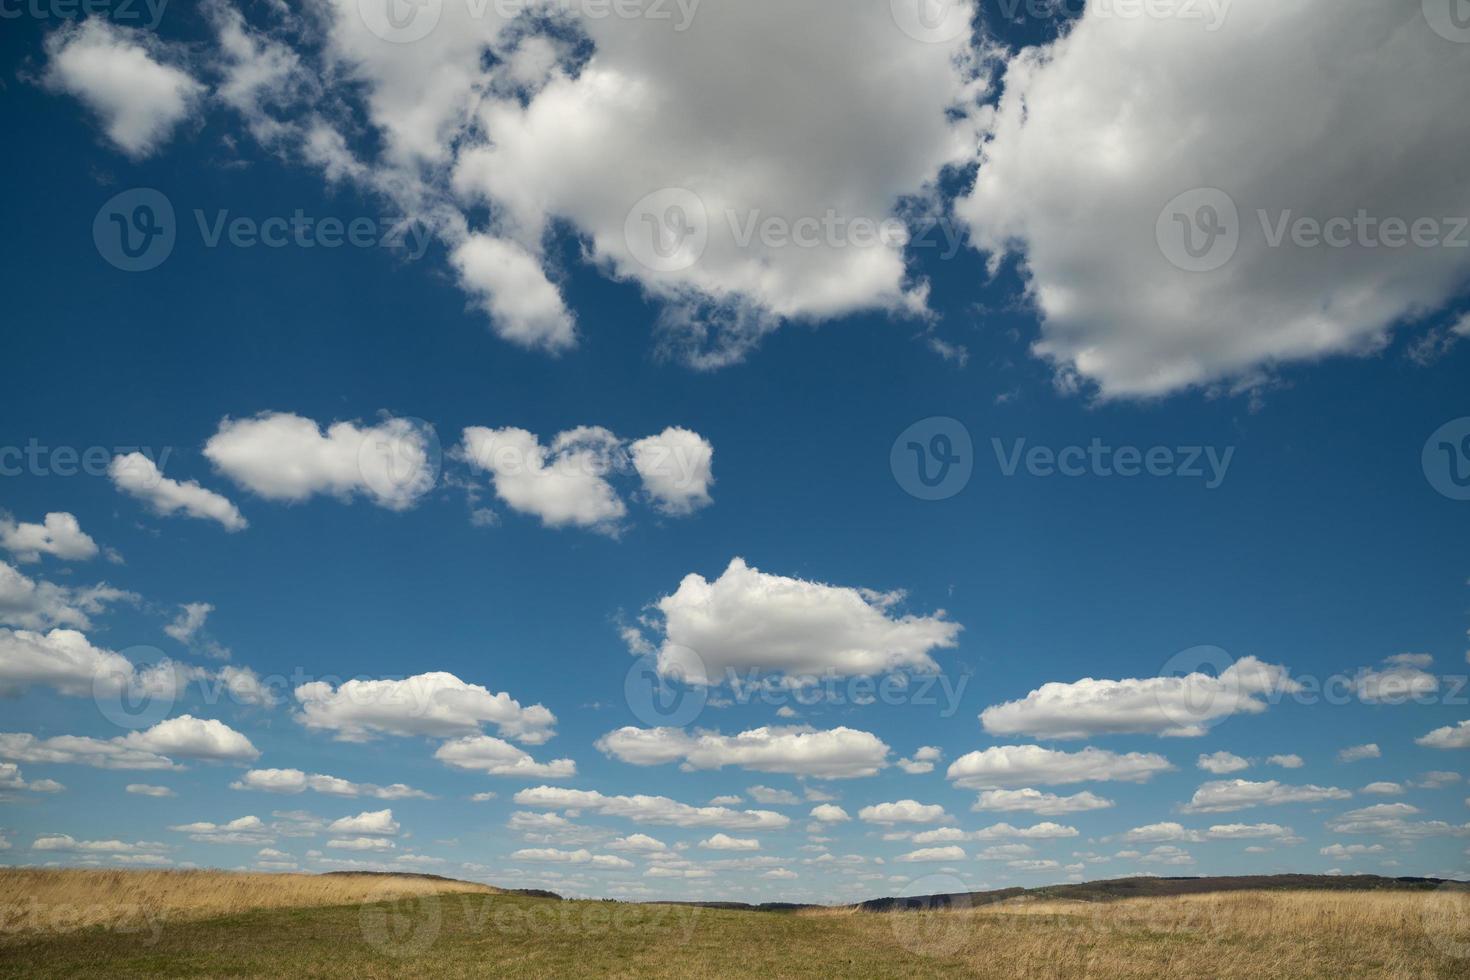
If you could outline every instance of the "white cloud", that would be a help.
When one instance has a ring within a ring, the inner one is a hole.
[[[1172,841],[1185,841],[1192,842],[1202,840],[1201,836],[1197,831],[1189,830],[1176,822],[1163,822],[1134,828],[1121,835],[1119,840],[1126,843],[1152,843]]]
[[[372,427],[354,422],[334,422],[323,431],[314,420],[287,413],[266,413],[247,419],[223,419],[203,450],[216,469],[237,484],[269,500],[296,503],[320,494],[347,500],[359,495],[390,510],[406,510],[433,487],[438,477],[438,443],[431,428],[404,418],[385,418]]]
[[[597,792],[543,786],[519,791],[513,799],[519,805],[555,810],[589,810],[606,816],[626,818],[635,822],[690,827],[713,827],[736,830],[771,830],[784,828],[790,824],[789,818],[773,811],[751,810],[738,811],[723,807],[696,807],[659,796],[608,796]]]
[[[1447,726],[1436,729],[1416,740],[1416,744],[1426,747],[1442,749],[1457,749],[1470,748],[1470,720],[1460,722],[1453,726]]]
[[[1181,866],[1195,863],[1195,859],[1187,852],[1175,846],[1169,845],[1161,845],[1142,855],[1139,859],[1142,863],[1159,864],[1174,866]]]
[[[1304,761],[1299,755],[1291,754],[1286,754],[1282,755],[1272,755],[1267,758],[1267,763],[1284,768],[1293,769],[1304,767]]]
[[[1029,745],[995,746],[966,754],[950,765],[946,775],[956,786],[970,789],[997,788],[1029,785],[1060,785],[1091,781],[1146,782],[1156,774],[1170,770],[1174,767],[1161,755],[1150,753],[1134,753],[1120,754],[1091,747],[1072,753]]]
[[[80,736],[63,735],[40,739],[30,733],[0,733],[0,757],[17,761],[50,764],[77,764],[106,769],[131,770],[165,770],[182,768],[171,760],[159,754],[128,746],[122,738],[104,740]]]
[[[109,139],[126,155],[138,159],[146,157],[165,142],[174,128],[189,116],[206,89],[185,71],[163,61],[167,52],[145,32],[116,26],[103,17],[93,17],[53,32],[46,40],[48,64],[45,76],[46,85],[76,97],[98,116]]]
[[[18,765],[8,763],[0,763],[0,790],[17,790],[44,793],[62,792],[66,788],[58,782],[48,779],[27,781]]]
[[[1470,149],[1465,128],[1443,126],[1470,98],[1470,51],[1427,30],[1419,6],[1364,0],[1310,0],[1286,5],[1271,0],[1235,0],[1215,31],[1202,29],[1202,20],[1177,17],[1116,17],[1094,4],[1051,46],[1026,49],[1010,61],[973,192],[955,205],[981,249],[1020,256],[1044,327],[1035,351],[1068,375],[1094,381],[1108,396],[1152,396],[1324,355],[1375,350],[1393,324],[1439,307],[1461,287],[1469,260],[1465,248],[1269,247],[1257,211],[1314,218],[1436,219],[1465,214],[1463,187],[1448,165],[1426,174],[1421,161],[1462,159]],[[1233,259],[1213,272],[1183,272],[1164,258],[1155,227],[1171,198],[1195,188],[1219,188],[1231,195],[1240,215],[1220,215],[1240,237]],[[1329,52],[1338,69],[1323,73],[1313,52]],[[1377,110],[1407,100],[1419,107],[1410,113]],[[1336,118],[1357,124],[1315,125]]]
[[[1411,820],[1422,813],[1417,807],[1404,803],[1374,805],[1350,811],[1328,821],[1327,829],[1335,833],[1380,835],[1402,840],[1415,840],[1430,837],[1470,837],[1470,824],[1454,825],[1438,820],[1427,821]]]
[[[775,868],[764,872],[759,876],[764,879],[777,880],[794,880],[799,877],[796,873],[784,868]]]
[[[1291,828],[1271,823],[1260,823],[1256,824],[1220,824],[1210,826],[1204,836],[1210,840],[1229,840],[1275,838],[1284,840],[1292,837]]]
[[[1340,762],[1348,763],[1381,757],[1381,752],[1377,744],[1369,743],[1350,747],[1341,750],[1337,755]]]
[[[834,804],[821,804],[811,809],[810,816],[815,820],[822,823],[832,823],[845,822],[851,819],[847,812],[841,807]]]
[[[942,750],[937,747],[925,746],[916,750],[911,758],[899,759],[896,764],[906,773],[912,775],[922,775],[933,771],[937,762],[942,758]]]
[[[175,797],[175,792],[167,787],[135,783],[126,785],[125,791],[130,794],[160,798]]]
[[[46,852],[105,853],[116,855],[129,855],[161,852],[169,849],[167,844],[155,842],[125,842],[116,839],[102,840],[78,840],[66,834],[54,834],[38,836],[30,847],[32,851]]]
[[[872,776],[885,766],[889,747],[870,733],[842,727],[823,731],[802,727],[762,727],[731,736],[703,731],[692,736],[676,728],[643,729],[628,727],[606,734],[595,743],[598,750],[630,764],[648,766],[683,760],[683,768],[690,771],[736,766],[749,770],[833,779]]]
[[[1007,823],[998,823],[974,832],[974,837],[978,840],[1016,838],[1029,839],[1058,839],[1076,837],[1079,833],[1076,828],[1049,822],[1041,822],[1026,828],[1019,828]]]
[[[519,777],[529,779],[553,779],[570,778],[576,775],[576,763],[570,758],[557,759],[546,763],[538,763],[525,751],[500,739],[479,734],[447,742],[434,751],[435,758],[453,767],[485,773],[496,776]]]
[[[671,427],[660,434],[633,442],[628,448],[632,464],[642,480],[644,489],[664,513],[677,516],[687,515],[712,503],[709,489],[713,482],[712,470],[713,446],[698,434],[683,428]]]
[[[1076,739],[1105,734],[1138,733],[1188,737],[1202,736],[1210,723],[1235,714],[1259,714],[1267,709],[1266,696],[1299,690],[1286,668],[1265,663],[1252,656],[1234,662],[1215,677],[1201,672],[1143,679],[1099,680],[1088,678],[1072,683],[1049,682],[1022,699],[986,708],[979,716],[986,731],[993,735],[1026,735],[1045,738]]]
[[[912,834],[911,839],[913,843],[917,845],[940,844],[968,840],[972,835],[955,827],[941,827]],[[897,832],[896,837],[901,838],[909,836],[907,832]]]
[[[1433,664],[1429,655],[1400,654],[1385,659],[1383,669],[1364,669],[1353,677],[1354,692],[1365,703],[1401,704],[1435,694],[1439,689],[1439,679],[1423,669]]]
[[[24,629],[39,630],[58,626],[88,629],[91,625],[90,617],[104,611],[110,603],[138,600],[134,594],[102,584],[86,587],[66,587],[43,580],[31,579],[6,562],[0,561],[0,622]]]
[[[197,633],[203,628],[209,614],[214,611],[214,606],[206,602],[181,604],[180,612],[172,622],[164,627],[164,632],[181,644],[189,644]]]
[[[760,849],[760,843],[758,839],[734,838],[722,833],[717,833],[706,839],[699,842],[699,847],[715,850],[738,851],[754,851]]]
[[[54,629],[45,634],[23,630],[0,629],[0,692],[16,693],[35,685],[43,685],[69,696],[91,698],[95,693],[118,692],[127,688],[171,698],[178,692],[179,676],[169,660],[140,672],[121,654],[92,645],[82,632],[68,629]]]
[[[1339,788],[1310,785],[1295,786],[1282,784],[1274,780],[1259,782],[1236,779],[1206,782],[1197,789],[1190,802],[1181,808],[1186,812],[1227,812],[1256,806],[1298,803],[1311,803],[1349,798],[1352,794]]]
[[[263,707],[274,707],[277,703],[277,698],[270,685],[262,681],[252,668],[228,665],[221,668],[216,676],[234,701],[240,704],[253,705]]]
[[[517,850],[510,855],[512,860],[583,865],[588,865],[595,868],[614,869],[626,869],[634,866],[630,861],[616,856],[608,855],[596,855],[585,849],[570,851],[551,848]]]
[[[338,834],[385,836],[396,836],[401,830],[400,824],[395,820],[391,808],[377,811],[365,811],[353,816],[345,817],[333,821],[327,828],[329,833]]]
[[[447,672],[433,672],[397,680],[348,680],[336,687],[325,681],[309,682],[294,690],[300,708],[296,718],[308,728],[334,731],[342,741],[364,741],[380,733],[408,736],[446,737],[479,733],[481,724],[492,723],[503,736],[530,744],[540,744],[551,738],[556,717],[541,704],[524,707],[505,692],[493,694],[485,687],[468,683]]]
[[[395,849],[397,845],[394,841],[383,838],[365,837],[357,837],[353,838],[334,838],[327,841],[325,846],[330,848],[360,851],[382,851]]]
[[[794,675],[868,676],[899,670],[938,671],[930,653],[935,649],[953,647],[961,627],[938,613],[932,616],[892,615],[902,595],[825,584],[763,573],[736,557],[713,583],[695,573],[685,577],[675,592],[655,603],[663,619],[657,666],[663,675],[681,677],[692,683],[719,683],[727,670],[757,670]]]
[[[171,831],[189,834],[191,840],[204,843],[231,845],[257,845],[274,843],[275,838],[266,824],[253,814],[219,824],[203,821],[169,827]]]
[[[473,297],[489,316],[498,336],[520,346],[557,353],[577,345],[576,319],[566,306],[558,288],[547,276],[538,257],[519,243],[485,234],[469,234],[455,246],[450,256],[462,289]]]
[[[497,497],[514,511],[538,517],[546,526],[555,528],[573,526],[614,532],[628,509],[607,477],[620,463],[622,443],[610,430],[589,426],[560,433],[547,449],[534,434],[519,428],[494,429],[474,427],[463,430],[462,456],[474,466],[490,474]]]
[[[99,551],[96,542],[81,530],[78,520],[72,514],[65,512],[50,512],[45,515],[42,524],[19,522],[8,516],[0,515],[0,547],[14,554],[17,560],[24,563],[35,562],[44,554],[67,560],[88,560],[95,557]]]
[[[792,806],[799,805],[801,801],[792,791],[771,788],[757,785],[748,787],[747,791],[754,802],[766,805],[787,805]],[[742,801],[739,796],[724,798],[715,798],[711,803],[735,804]]]
[[[1106,808],[1114,805],[1112,801],[1086,791],[1068,796],[1045,793],[1030,787],[1012,790],[988,790],[981,792],[971,810],[980,811],[1026,811],[1048,816],[1060,815]]]
[[[886,825],[905,824],[922,824],[943,822],[950,819],[943,807],[937,804],[925,805],[913,800],[902,800],[867,806],[859,811],[858,818],[866,822]]]
[[[615,839],[607,844],[608,849],[640,853],[652,853],[669,851],[668,845],[662,841],[647,835],[637,833]]]
[[[967,856],[965,850],[957,845],[933,847],[917,849],[899,856],[895,860],[899,862],[910,863],[926,863],[965,860]]]
[[[1378,844],[1370,845],[1355,844],[1351,845],[1345,845],[1337,843],[1319,849],[1320,854],[1333,859],[1350,860],[1354,857],[1381,853],[1385,850],[1383,846]]]
[[[1384,781],[1377,781],[1364,786],[1359,792],[1372,795],[1401,795],[1404,791],[1403,786],[1399,783]]]
[[[308,790],[334,796],[349,797],[365,796],[391,800],[411,798],[432,799],[429,794],[402,784],[384,786],[352,782],[338,777],[322,774],[309,774],[297,769],[252,769],[243,774],[241,778],[231,784],[231,788],[239,790],[251,790],[285,794],[297,794]]]
[[[213,761],[241,762],[255,760],[260,754],[247,737],[219,721],[201,719],[185,714],[161,722],[144,731],[128,733],[119,740],[127,747],[161,755]]]
[[[1249,768],[1251,764],[1249,760],[1225,751],[1218,751],[1207,755],[1202,753],[1198,758],[1196,767],[1214,774],[1221,775],[1239,771]]]
[[[108,468],[109,477],[116,488],[148,504],[158,515],[167,516],[180,512],[190,517],[216,521],[231,533],[248,528],[248,523],[233,503],[218,493],[203,488],[195,481],[181,482],[165,477],[151,459],[139,452],[114,457]]]

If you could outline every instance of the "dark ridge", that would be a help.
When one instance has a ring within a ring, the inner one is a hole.
[[[1446,884],[1459,884],[1442,879],[1410,877],[1394,878],[1372,875],[1331,876],[1325,875],[1283,874],[1279,875],[1218,877],[1133,877],[1077,884],[1052,885],[1029,889],[1009,888],[998,890],[870,900],[857,905],[858,910],[875,912],[973,907],[1017,898],[1107,901],[1137,897],[1161,897],[1249,890],[1432,890]]]

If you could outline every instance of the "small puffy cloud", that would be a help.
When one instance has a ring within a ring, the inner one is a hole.
[[[585,849],[571,850],[561,850],[553,848],[533,848],[517,850],[511,854],[511,860],[551,863],[562,863],[578,865],[587,865],[593,868],[610,869],[626,869],[634,867],[633,863],[623,858],[611,855],[597,855]]]
[[[686,575],[676,591],[654,604],[663,621],[657,660],[660,673],[700,684],[718,684],[728,671],[755,670],[776,674],[812,676],[871,676],[904,669],[932,672],[939,668],[930,655],[936,649],[954,647],[961,626],[945,619],[942,611],[929,617],[893,612],[903,595],[832,585],[764,573],[736,557],[717,580],[709,581],[697,574]]]
[[[978,840],[1018,838],[1023,839],[1059,839],[1075,837],[1080,833],[1076,828],[1051,822],[1040,822],[1030,827],[1020,828],[1007,823],[998,823],[974,832],[973,836]]]
[[[1023,699],[986,708],[979,716],[986,731],[993,735],[1027,735],[1040,738],[1077,739],[1099,735],[1131,733],[1186,737],[1201,737],[1212,722],[1237,714],[1260,714],[1268,708],[1264,697],[1299,690],[1285,667],[1265,663],[1251,656],[1234,662],[1215,677],[1198,671],[1188,675],[1116,680],[1085,679],[1071,683],[1053,682],[1031,692]]]
[[[1190,801],[1181,808],[1187,813],[1227,812],[1256,806],[1312,803],[1350,798],[1352,794],[1340,788],[1311,785],[1296,786],[1283,784],[1274,780],[1258,782],[1237,779],[1206,782],[1198,788]]]
[[[717,833],[706,839],[699,842],[699,846],[706,849],[732,851],[753,851],[761,849],[759,839],[750,839],[734,838],[722,833]]]
[[[1086,791],[1068,796],[1046,793],[1030,787],[1012,790],[988,790],[981,792],[971,810],[980,811],[1024,811],[1050,816],[1089,811],[1112,807],[1114,802]]]
[[[103,612],[111,602],[138,600],[137,595],[102,584],[85,587],[66,587],[43,580],[31,579],[9,564],[0,560],[0,623],[31,630],[65,627],[80,629],[90,629],[90,616]]]
[[[273,843],[275,839],[269,827],[255,815],[249,815],[220,824],[204,821],[172,826],[169,830],[190,835],[190,839],[198,842],[231,845],[256,845]]]
[[[171,788],[148,784],[133,783],[126,785],[125,791],[130,794],[161,798],[173,797],[176,795]]]
[[[795,794],[788,790],[777,789],[758,785],[749,787],[747,791],[754,802],[766,805],[799,805],[801,801]],[[741,803],[741,798],[737,796],[732,798],[711,800],[712,803]]]
[[[1196,767],[1214,774],[1221,775],[1239,771],[1248,768],[1251,764],[1249,760],[1225,751],[1218,751],[1207,755],[1202,753],[1198,758]]]
[[[1470,748],[1470,720],[1460,722],[1453,726],[1446,726],[1434,730],[1416,740],[1416,744],[1426,747],[1441,749],[1459,749]]]
[[[164,627],[164,632],[179,643],[188,645],[204,626],[209,614],[214,611],[214,606],[207,602],[181,604],[179,613],[173,621]]]
[[[31,845],[31,850],[41,852],[92,853],[103,853],[115,855],[132,855],[150,853],[155,854],[169,849],[167,844],[155,842],[124,842],[116,839],[106,840],[78,840],[65,833],[38,836]]]
[[[1202,837],[1197,831],[1189,830],[1176,822],[1163,822],[1131,829],[1119,837],[1120,841],[1127,843],[1153,843],[1175,841],[1199,841]]]
[[[395,849],[397,845],[394,841],[379,837],[356,837],[354,838],[339,838],[329,839],[325,846],[330,848],[359,851],[382,851]]]
[[[669,515],[685,516],[712,503],[709,490],[713,482],[712,468],[713,446],[698,434],[683,428],[671,427],[660,434],[633,442],[628,448],[632,464],[642,480],[644,489],[660,510]]]
[[[649,766],[681,760],[686,771],[716,769],[731,765],[754,771],[797,775],[828,779],[854,778],[874,775],[885,766],[889,747],[873,734],[844,727],[823,731],[805,727],[762,727],[731,736],[704,731],[691,735],[676,728],[642,729],[627,727],[604,735],[595,745],[602,752],[631,764]]]
[[[0,515],[0,547],[12,553],[22,563],[37,562],[43,554],[66,560],[88,560],[95,557],[99,551],[96,542],[81,530],[77,517],[65,512],[46,513],[41,524],[18,522],[6,515]]]
[[[0,629],[0,692],[16,693],[37,685],[47,686],[63,694],[78,697],[92,697],[95,691],[116,692],[128,687],[140,687],[145,679],[149,682],[146,691],[172,697],[174,678],[164,673],[145,676],[137,673],[132,662],[120,654],[92,645],[83,633],[69,629],[54,629],[45,634],[23,630]]]
[[[48,63],[44,79],[47,86],[74,96],[98,116],[110,141],[130,158],[141,159],[150,155],[193,110],[206,88],[181,69],[165,62],[168,52],[145,32],[116,26],[104,17],[93,17],[53,32],[46,40]]]
[[[1337,843],[1318,849],[1321,855],[1337,860],[1349,860],[1355,857],[1383,853],[1385,849],[1381,844],[1367,845],[1358,844],[1348,845]]]
[[[354,816],[344,817],[332,822],[327,829],[329,833],[338,834],[389,836],[396,836],[401,829],[399,823],[395,820],[391,808],[377,811],[365,811]]]
[[[213,761],[236,762],[249,762],[261,755],[247,737],[219,721],[201,719],[185,714],[159,723],[144,731],[131,733],[121,738],[122,744],[130,748],[166,756]]]
[[[820,804],[810,811],[811,818],[822,823],[834,823],[845,822],[851,819],[847,812],[841,807],[834,804]]]
[[[866,822],[886,825],[905,824],[922,824],[943,822],[948,820],[949,816],[941,805],[925,805],[913,800],[902,800],[863,807],[858,814],[858,818]]]
[[[96,768],[126,770],[166,770],[182,768],[171,760],[161,755],[129,746],[120,738],[105,740],[87,737],[62,735],[41,739],[30,733],[0,733],[0,758],[43,764],[70,764],[87,765]]]
[[[1411,819],[1420,815],[1421,811],[1415,806],[1404,803],[1374,805],[1350,811],[1328,821],[1326,827],[1334,833],[1380,835],[1402,840],[1416,840],[1431,837],[1470,837],[1470,824],[1456,825],[1436,820],[1426,821]]]
[[[570,778],[577,774],[574,760],[566,758],[539,764],[525,751],[501,739],[483,735],[466,737],[447,742],[434,751],[435,758],[453,767],[486,773],[490,775],[531,779],[555,779]]]
[[[232,533],[248,528],[248,523],[234,504],[221,495],[202,487],[195,481],[180,482],[165,477],[154,462],[142,453],[135,452],[115,457],[108,466],[108,476],[116,488],[147,504],[161,517],[181,513],[190,517],[215,521]]]
[[[1345,748],[1338,753],[1338,758],[1340,762],[1348,763],[1381,757],[1381,751],[1378,745],[1370,743]]]
[[[912,775],[922,775],[933,771],[937,762],[942,758],[942,751],[939,747],[925,746],[916,750],[912,757],[905,759],[899,759],[896,763],[903,772]]]
[[[408,419],[386,418],[372,426],[354,422],[334,422],[323,431],[313,420],[286,413],[267,413],[246,419],[224,419],[204,447],[204,454],[218,471],[240,486],[270,500],[297,504],[319,494],[346,500],[360,496],[390,510],[406,510],[434,486],[438,476],[438,441],[431,429]]]
[[[609,430],[588,426],[561,433],[545,448],[534,434],[519,428],[495,429],[472,427],[464,430],[461,454],[470,464],[490,475],[497,498],[515,511],[538,517],[544,525],[554,528],[573,526],[614,532],[628,509],[607,476],[620,465],[621,441]]]
[[[636,833],[612,840],[607,845],[608,849],[639,853],[661,853],[669,850],[668,845],[662,841],[647,835]]]
[[[30,781],[25,779],[19,766],[13,763],[0,763],[0,790],[15,790],[45,793],[61,792],[65,789],[63,785],[53,780],[46,779]]]
[[[772,811],[752,810],[739,811],[724,807],[696,807],[664,797],[647,795],[611,796],[595,791],[578,790],[546,786],[519,791],[513,799],[517,804],[541,809],[591,811],[607,816],[624,818],[636,822],[687,827],[706,827],[739,830],[781,829],[789,825],[790,818]]]
[[[1269,756],[1266,760],[1268,764],[1275,765],[1284,768],[1293,769],[1302,768],[1305,763],[1301,756],[1294,754],[1281,754]]]
[[[764,879],[775,880],[794,880],[798,878],[798,874],[785,868],[775,868],[764,872],[759,876]]]
[[[352,782],[338,777],[322,774],[309,774],[297,769],[251,769],[230,785],[232,789],[260,791],[283,794],[298,794],[308,790],[334,796],[351,797],[367,796],[382,799],[432,798],[429,794],[402,784],[382,786]]]
[[[449,672],[434,672],[396,680],[349,680],[336,687],[325,681],[309,682],[294,690],[300,708],[296,717],[305,727],[333,731],[341,741],[364,741],[378,734],[439,737],[476,734],[484,723],[494,724],[503,736],[530,744],[541,744],[551,737],[556,717],[541,704],[524,707],[505,692],[492,694],[486,687],[467,683]]]
[[[982,789],[1031,785],[1060,785],[1091,781],[1145,782],[1157,774],[1171,770],[1173,766],[1161,755],[1150,753],[1134,753],[1120,754],[1091,747],[1075,752],[1053,750],[1033,745],[995,747],[965,754],[949,766],[946,777],[961,788]]]
[[[914,844],[920,845],[937,844],[963,841],[971,838],[970,834],[955,827],[941,827],[912,834],[911,839]],[[900,832],[896,837],[905,837],[909,835],[905,832]]]
[[[454,247],[449,258],[458,274],[461,287],[474,298],[489,316],[496,334],[502,338],[523,347],[556,353],[575,347],[577,339],[575,318],[567,309],[558,289],[547,277],[538,258],[517,242],[477,233],[468,235]]]
[[[1137,858],[1141,863],[1174,866],[1183,866],[1195,863],[1195,859],[1187,852],[1173,845],[1160,845]]]
[[[1398,783],[1386,781],[1376,781],[1365,786],[1359,791],[1365,794],[1376,795],[1401,795],[1404,791],[1403,786]]]
[[[1399,654],[1386,659],[1380,669],[1366,669],[1353,676],[1353,690],[1364,703],[1401,704],[1435,694],[1439,689],[1439,679],[1425,669],[1433,664],[1432,656],[1416,654]]]
[[[1281,839],[1283,843],[1293,836],[1291,828],[1271,823],[1258,823],[1256,824],[1219,824],[1210,826],[1205,833],[1205,839],[1213,840],[1267,839],[1265,838]]]
[[[910,863],[927,863],[965,860],[967,856],[965,849],[957,845],[942,846],[917,849],[899,856],[895,860],[899,862]]]

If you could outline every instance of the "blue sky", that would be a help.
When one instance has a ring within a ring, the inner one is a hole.
[[[1241,0],[1221,27],[1086,13],[1065,24],[989,4],[956,35],[915,39],[896,12],[823,18],[805,3],[787,13],[796,51],[762,47],[772,10],[705,3],[686,32],[589,18],[469,23],[484,34],[448,51],[378,39],[340,5],[168,7],[154,31],[119,12],[83,25],[26,11],[5,28],[6,191],[5,365],[0,434],[0,706],[0,861],[302,869],[397,866],[583,895],[837,901],[885,894],[1155,874],[1362,872],[1463,877],[1470,826],[1464,779],[1470,526],[1453,477],[1466,466],[1466,250],[1271,245],[1251,232],[1255,213],[1432,217],[1450,238],[1470,203],[1464,183],[1423,165],[1467,146],[1464,125],[1405,122],[1384,103],[1356,103],[1373,63],[1311,94],[1327,116],[1359,110],[1418,156],[1388,160],[1350,133],[1300,132],[1289,107],[1229,108],[1134,92],[1119,119],[1218,119],[1262,132],[1227,187],[1241,240],[1221,269],[1180,269],[1154,220],[1172,196],[1215,184],[1210,143],[1099,122],[1085,155],[1061,136],[1072,86],[1125,41],[1192,58],[1200,88],[1262,22],[1299,48],[1319,35]],[[933,235],[910,245],[741,241],[726,214],[794,222],[835,209],[843,222],[904,216]],[[1380,14],[1365,54],[1408,61],[1454,100],[1470,49],[1435,29],[1426,12]],[[705,250],[674,269],[639,265],[638,199],[671,188],[694,195]],[[251,230],[296,214],[382,228],[409,216],[408,248],[249,245]],[[149,270],[126,271],[107,235],[134,219],[143,187],[171,206],[173,247]],[[732,60],[678,87],[676,73],[713,56],[733,30],[752,64],[784,64],[791,87],[776,106]],[[871,91],[831,60],[850,46],[898,79]],[[650,709],[649,676],[692,706],[674,719]],[[1155,475],[1117,476],[1118,456],[1155,450]],[[1044,79],[1021,76],[1038,45],[1054,45]],[[1010,114],[1005,98],[1029,84],[1031,121]],[[936,450],[960,454],[934,493],[917,476],[942,474]],[[117,692],[131,683],[152,699],[127,709]],[[1315,187],[1290,166],[1324,159]],[[1046,454],[1065,455],[1080,475],[1052,473]],[[97,464],[68,476],[69,450]],[[211,246],[209,228],[248,219]],[[672,68],[638,76],[659,51]]]

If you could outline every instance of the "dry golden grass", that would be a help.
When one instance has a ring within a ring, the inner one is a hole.
[[[126,928],[152,923],[197,920],[252,910],[347,905],[442,893],[495,893],[499,890],[473,883],[398,876],[239,873],[200,870],[168,871],[60,869],[23,869],[0,869],[0,934],[70,931],[91,926]]]

